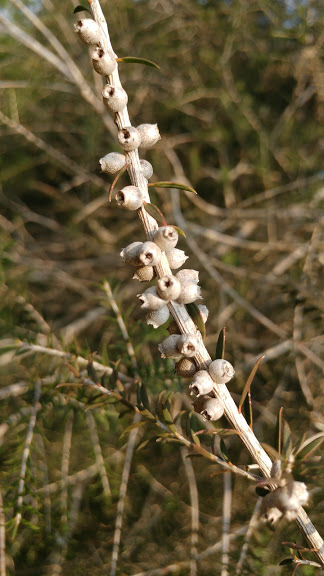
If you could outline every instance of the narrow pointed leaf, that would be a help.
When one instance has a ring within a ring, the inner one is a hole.
[[[189,315],[192,319],[200,332],[203,338],[204,339],[206,335],[206,331],[202,316],[198,306],[196,303],[191,303],[185,305]]]
[[[281,565],[285,565],[294,563],[294,559],[292,558],[287,558],[283,560],[278,564]]]
[[[79,5],[74,9],[73,14],[74,14],[84,11],[85,11],[92,15],[90,10],[88,8],[81,5]]]
[[[144,383],[141,383],[140,387],[141,399],[143,405],[150,413],[151,407],[150,409],[149,399],[147,393],[146,387],[145,387]]]
[[[149,66],[157,69],[161,69],[160,68],[157,64],[152,61],[145,59],[134,57],[121,57],[116,59],[117,62],[126,63],[136,63]]]
[[[223,439],[221,437],[220,443],[220,447],[221,453],[223,457],[224,460],[228,463],[230,463],[230,459],[228,451],[225,443]]]
[[[154,415],[148,410],[145,407],[144,409],[140,408],[141,414],[143,416],[148,420],[152,422],[156,423],[156,419]]]
[[[112,198],[112,196],[115,186],[117,183],[121,175],[126,171],[127,167],[126,163],[125,166],[117,173],[110,186],[108,196],[108,201],[111,202]]]
[[[122,437],[126,434],[134,429],[142,427],[146,425],[146,423],[145,421],[142,421],[138,422],[134,422],[125,428],[122,433],[120,437]]]
[[[174,188],[191,192],[195,194],[197,194],[197,192],[191,187],[184,184],[168,181],[164,181],[166,182],[152,182],[148,184],[149,187],[164,188]]]
[[[324,432],[320,432],[318,433],[313,435],[302,442],[295,455],[299,454],[301,459],[306,458],[310,455],[309,454],[316,450],[320,445],[324,439]]]
[[[284,541],[280,544],[287,546],[288,546],[292,549],[294,549],[301,552],[315,552],[319,549],[310,549],[292,542],[286,541]]]
[[[281,455],[282,445],[282,431],[283,411],[283,407],[281,407],[278,414],[275,431],[275,446],[277,447],[279,455]]]
[[[264,357],[264,355],[258,359],[254,365],[246,383],[243,390],[240,401],[239,406],[239,412],[241,412],[241,408],[247,395],[250,391],[250,388],[255,375],[260,363]]]
[[[178,232],[178,234],[184,237],[186,237],[186,235],[184,231],[179,227],[174,225],[171,226]]]
[[[270,445],[262,442],[261,444],[262,446],[269,455],[275,460],[280,460],[280,453],[274,448]]]
[[[157,206],[151,203],[145,202],[144,202],[143,206],[147,213],[154,218],[157,222],[162,224],[164,226],[166,225],[166,221],[164,216]]]
[[[225,335],[226,331],[226,327],[225,327],[220,331],[219,336],[217,342],[215,359],[224,359],[225,353],[225,342],[226,338]]]
[[[199,430],[194,434],[197,435],[214,435],[227,436],[231,435],[236,434],[240,435],[242,433],[238,431],[233,429],[214,429],[203,430]]]
[[[289,425],[286,420],[283,423],[283,444],[282,448],[283,454],[286,458],[287,457],[291,454],[292,450],[292,439],[291,430]]]
[[[168,409],[166,408],[163,409],[163,414],[165,421],[168,426],[172,431],[172,432],[176,433],[177,430],[170,413]]]

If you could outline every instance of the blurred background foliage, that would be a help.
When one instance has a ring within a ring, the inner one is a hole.
[[[134,377],[142,377],[152,403],[162,390],[174,391],[173,414],[190,409],[188,383],[174,376],[173,363],[160,360],[156,345],[167,333],[164,327],[155,331],[146,325],[135,296],[142,288],[119,258],[119,251],[130,242],[144,239],[139,221],[107,202],[110,178],[99,171],[98,158],[118,148],[114,124],[101,101],[102,79],[92,71],[89,50],[75,38],[73,10],[77,3],[67,2],[6,0],[0,4],[0,201],[1,289],[0,310],[0,396],[1,524],[6,520],[6,562],[8,574],[52,575],[109,574],[121,480],[127,459],[129,433],[121,435],[134,418],[118,404],[106,404],[85,386],[59,389],[56,385],[76,382],[86,372],[89,353],[108,370],[103,385],[114,388],[113,367],[126,377],[133,403]],[[187,234],[180,247],[190,256],[188,266],[199,270],[205,303],[209,309],[206,344],[213,357],[220,328],[227,326],[226,358],[234,364],[237,378],[229,386],[237,402],[252,366],[260,355],[267,354],[252,385],[254,429],[260,441],[273,444],[277,413],[283,405],[294,441],[323,431],[323,236],[324,6],[321,0],[286,1],[247,0],[108,0],[102,2],[115,52],[120,56],[137,56],[158,62],[161,71],[138,65],[119,65],[121,78],[128,95],[132,123],[157,122],[163,139],[145,156],[154,166],[154,180],[182,180],[197,189],[199,196],[165,190],[153,191],[151,200],[159,206],[170,224],[178,224]],[[157,443],[153,426],[131,432],[134,445],[151,440],[131,457],[117,574],[195,574],[189,559],[193,546],[190,493],[199,492],[198,575],[217,574],[221,571],[222,506],[225,482],[218,469],[200,458],[186,464],[186,454],[175,444]],[[257,498],[252,484],[245,478],[233,476],[229,563],[230,574],[291,574],[291,566],[278,568],[279,561],[290,553],[282,540],[301,541],[295,524],[282,523],[274,530],[256,523],[242,568],[238,565],[244,538]],[[312,494],[310,516],[318,529],[323,531],[323,474],[320,450],[295,469],[296,476],[306,482]],[[138,369],[129,352],[102,281],[108,279],[134,346]],[[234,464],[250,463],[237,437],[231,436],[225,441]]]

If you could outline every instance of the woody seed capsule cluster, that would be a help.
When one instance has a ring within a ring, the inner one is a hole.
[[[92,62],[94,70],[99,74],[108,76],[112,74],[116,68],[117,64],[113,54],[108,52],[105,52],[103,48],[98,46],[92,54]]]

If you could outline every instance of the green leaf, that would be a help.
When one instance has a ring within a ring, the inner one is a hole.
[[[141,412],[141,415],[145,417],[148,420],[152,422],[156,423],[156,419],[154,415],[148,410],[145,408],[139,408]]]
[[[191,192],[195,194],[197,194],[197,192],[192,188],[186,185],[179,183],[167,181],[163,182],[152,182],[148,184],[148,187],[165,188],[174,188]]]
[[[226,327],[225,327],[220,331],[219,336],[217,342],[216,348],[216,352],[215,359],[224,359],[225,353],[225,339]]]
[[[163,411],[163,415],[166,423],[171,430],[175,433],[177,432],[176,427],[169,411],[167,408],[164,408]]]
[[[315,434],[303,441],[296,452],[296,455],[299,455],[299,459],[302,460],[307,459],[310,455],[312,453],[318,448],[323,441],[324,439],[324,432],[320,432],[316,434]]]
[[[178,234],[184,237],[186,237],[186,235],[184,231],[179,227],[174,225],[171,226],[178,232]]]
[[[247,395],[250,391],[250,388],[253,380],[258,368],[261,361],[264,357],[264,355],[258,359],[254,365],[246,383],[243,390],[240,401],[239,406],[239,412],[241,412],[241,408]]]
[[[203,338],[204,339],[206,335],[206,331],[202,316],[198,306],[196,303],[191,303],[185,305],[189,315],[192,319],[200,332]]]
[[[126,434],[134,429],[142,427],[146,425],[146,423],[145,421],[141,421],[139,422],[135,422],[126,427],[123,431],[120,437],[122,437]]]
[[[158,222],[162,224],[164,226],[166,225],[166,221],[164,216],[157,206],[151,203],[144,202],[143,206],[146,211]]]
[[[74,14],[84,11],[88,12],[91,16],[92,15],[91,11],[88,8],[81,5],[79,5],[74,9],[73,14]]]
[[[118,181],[120,177],[126,170],[127,169],[127,165],[125,163],[125,166],[117,173],[110,186],[108,196],[108,201],[111,202],[113,192],[114,188]]]
[[[287,558],[283,560],[278,564],[281,565],[285,565],[294,563],[294,559],[292,558]]]
[[[283,411],[283,407],[281,407],[279,411],[276,423],[275,434],[275,446],[277,447],[279,455],[281,454],[282,442],[282,423],[283,415],[282,417]]]
[[[146,387],[145,387],[144,383],[141,383],[140,386],[140,390],[141,400],[144,407],[150,412],[151,408],[150,409],[149,399],[147,393]]]
[[[233,429],[219,429],[213,428],[215,429],[201,430],[200,430],[194,433],[197,435],[212,435],[229,436],[235,434],[241,435],[240,434],[242,433],[238,431]]]
[[[155,63],[149,60],[135,57],[122,57],[116,59],[117,62],[126,63],[136,63],[149,66],[158,69],[160,69],[160,67]]]
[[[228,451],[225,443],[223,439],[221,437],[220,443],[220,447],[221,453],[223,457],[224,460],[228,463],[230,463],[230,459]]]
[[[268,454],[275,460],[280,460],[280,454],[277,450],[267,443],[261,442],[262,447],[263,447]]]
[[[316,549],[311,549],[307,548],[302,545],[299,545],[293,542],[285,541],[284,541],[280,544],[287,546],[292,549],[294,549],[301,552],[313,552],[318,550]]]
[[[282,449],[283,455],[284,457],[288,458],[292,451],[292,436],[290,427],[286,420],[283,423],[283,439],[282,437],[283,443]]]

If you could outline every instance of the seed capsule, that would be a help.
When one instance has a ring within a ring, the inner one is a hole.
[[[176,269],[181,267],[189,257],[185,255],[185,252],[179,249],[175,248],[171,250],[166,252],[166,255],[169,263],[170,269]]]
[[[130,185],[125,187],[118,192],[117,193],[115,198],[119,206],[129,210],[137,210],[142,206],[144,199],[141,191],[138,187]]]
[[[181,285],[179,281],[175,276],[171,275],[166,275],[158,280],[157,285],[157,290],[160,297],[167,301],[174,300],[179,296],[181,289]]]
[[[139,280],[141,282],[148,282],[152,280],[156,275],[153,267],[151,266],[145,266],[143,265],[138,267],[134,275],[133,274],[133,279]]]
[[[137,295],[141,304],[141,308],[145,310],[155,311],[165,306],[165,301],[158,296],[156,286],[152,286],[147,289],[142,293]]]
[[[140,146],[147,149],[152,148],[161,138],[157,124],[142,124],[137,127],[141,137],[141,142]]]
[[[110,85],[111,84],[106,84],[106,85],[102,92],[103,100],[105,105],[111,112],[115,113],[120,112],[126,107],[128,100],[128,96],[126,92],[123,88]]]
[[[189,357],[194,357],[198,352],[200,344],[198,339],[195,335],[191,334],[182,334],[179,339],[178,342],[178,349],[180,353],[184,356]]]
[[[221,403],[216,398],[212,398],[208,396],[202,396],[195,400],[194,404],[193,402],[194,410],[199,413],[200,413],[205,420],[212,420],[212,421],[220,419],[223,415],[224,409]]]
[[[161,257],[161,251],[157,245],[154,242],[148,241],[143,243],[142,249],[141,253],[139,257],[142,264],[146,266],[153,266],[157,265],[160,261]]]
[[[182,288],[179,296],[177,299],[178,302],[182,304],[188,304],[194,302],[198,299],[202,299],[201,293],[201,289],[196,283],[193,282],[182,284]]]
[[[144,159],[141,159],[140,162],[141,169],[144,177],[148,180],[152,177],[153,173],[153,168],[151,164],[151,163]]]
[[[79,37],[85,44],[92,45],[98,44],[100,42],[102,34],[101,30],[97,23],[91,18],[88,18],[79,20],[74,26],[75,33],[77,33]]]
[[[105,76],[111,75],[116,68],[117,64],[114,55],[110,52],[106,52],[103,48],[98,46],[92,54],[92,62],[94,70],[98,73],[102,75],[107,75]]]
[[[122,250],[120,253],[120,255],[124,263],[132,265],[138,266],[140,262],[139,257],[143,243],[141,242],[133,242]]]
[[[177,347],[177,343],[180,337],[181,336],[173,334],[164,339],[158,346],[158,348],[161,353],[161,357],[164,358],[179,358],[181,355]]]
[[[105,172],[110,174],[114,174],[120,171],[125,165],[126,160],[124,155],[116,152],[109,153],[99,160],[100,167],[102,172]]]
[[[134,127],[130,126],[120,130],[118,133],[118,140],[120,144],[124,150],[129,151],[136,149],[140,146],[141,138],[138,130]]]
[[[170,313],[167,305],[164,306],[158,310],[148,312],[147,317],[147,324],[152,325],[155,329],[164,324],[169,318],[170,317]]]
[[[214,383],[208,372],[205,370],[199,370],[194,376],[192,382],[189,386],[191,390],[191,394],[195,394],[198,398],[199,396],[209,394],[212,390],[214,386]]]
[[[176,277],[180,280],[181,284],[194,283],[198,284],[199,278],[199,271],[191,269],[182,269],[176,273]]]
[[[235,373],[233,366],[227,361],[222,359],[217,359],[212,362],[209,366],[209,373],[211,377],[216,384],[225,384],[230,381],[233,377]]]
[[[173,226],[163,226],[158,229],[155,233],[154,238],[154,242],[163,250],[168,252],[173,249],[176,245],[178,241],[178,233]]]
[[[191,378],[197,371],[197,367],[193,359],[191,358],[181,358],[175,365],[175,372],[180,376],[184,378]]]
[[[297,482],[293,481],[279,487],[265,496],[262,501],[262,505],[263,519],[271,523],[275,522],[284,514],[288,521],[294,520],[298,515],[298,510],[300,506],[304,506],[308,502],[309,494],[306,485],[301,482]]]

